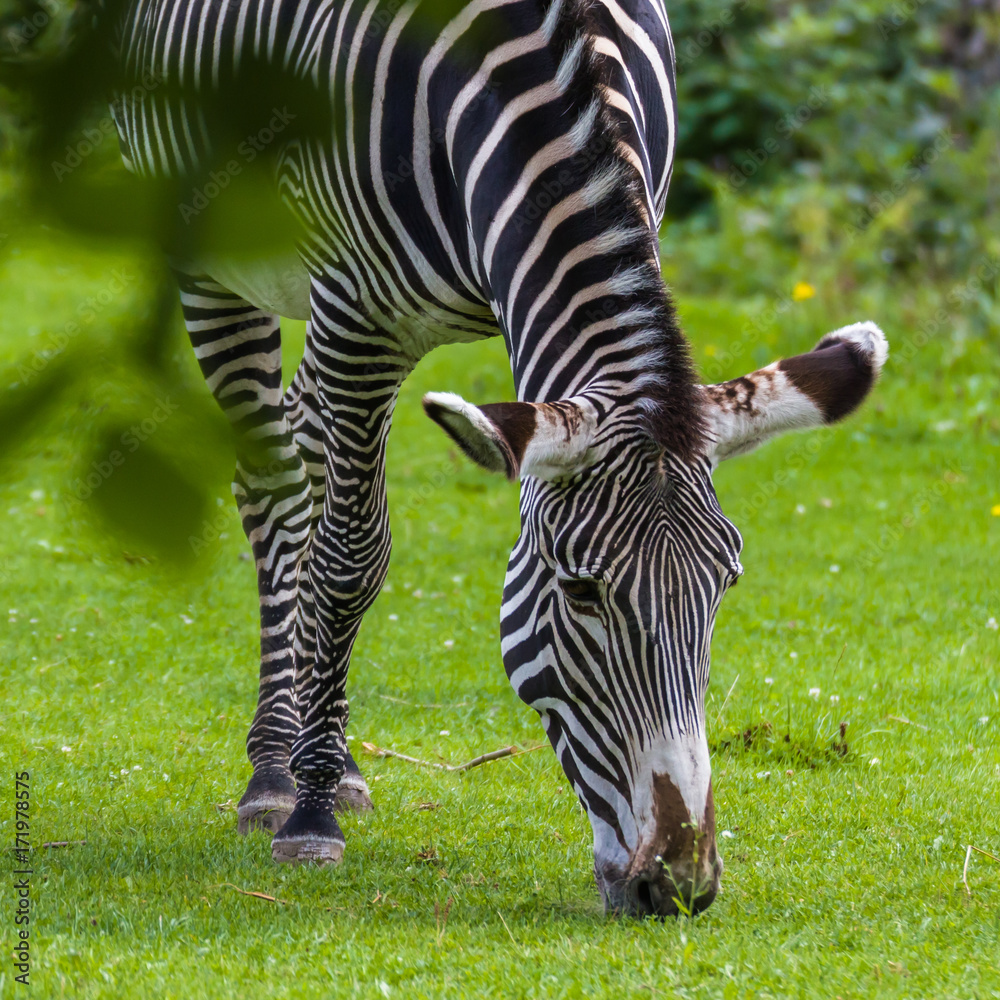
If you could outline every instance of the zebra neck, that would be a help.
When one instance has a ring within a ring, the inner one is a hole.
[[[571,251],[535,265],[539,273],[529,293],[509,298],[498,308],[507,341],[518,399],[535,402],[561,399],[587,392],[599,392],[624,400],[654,393],[668,373],[675,324],[673,310],[655,258],[642,260],[625,241],[638,241],[635,228],[612,231],[582,242]],[[648,229],[640,239],[648,245],[651,241]]]
[[[508,347],[517,398],[527,402],[548,402],[586,395],[602,414],[641,412],[655,441],[685,459],[696,452],[703,435],[700,398],[687,343],[680,329],[672,300],[661,274],[655,237],[638,212],[633,224],[617,225],[595,235],[578,234],[572,248],[533,257],[525,253],[520,265],[532,274],[520,291],[512,280],[496,305]]]

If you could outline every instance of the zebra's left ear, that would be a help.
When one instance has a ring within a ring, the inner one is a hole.
[[[789,430],[807,428],[835,422],[857,409],[875,383],[888,356],[888,346],[884,333],[872,322],[861,322],[839,329],[823,337],[811,352],[776,362],[751,374],[724,383],[702,387],[706,398],[705,414],[710,440],[708,455],[713,464],[750,451],[771,438]]]
[[[599,458],[593,446],[598,416],[594,406],[584,397],[543,404],[517,402],[489,404],[477,407],[452,393],[427,393],[422,400],[428,416],[441,426],[471,459],[489,471],[505,473],[511,481],[531,475],[548,480],[571,476]]]

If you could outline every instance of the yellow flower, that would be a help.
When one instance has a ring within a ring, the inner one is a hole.
[[[792,299],[797,302],[807,300],[815,295],[815,288],[807,282],[799,281],[795,285],[792,291]]]
[[[1000,517],[1000,504],[996,504],[991,507],[990,512],[992,516]]]

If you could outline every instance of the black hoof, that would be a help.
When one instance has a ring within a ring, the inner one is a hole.
[[[286,823],[295,807],[295,787],[290,773],[276,768],[254,773],[238,806],[238,833],[244,835],[255,830],[265,830],[274,834]]]
[[[313,863],[320,865],[337,864],[342,858],[345,846],[344,836],[334,815],[334,795],[325,791],[300,794],[294,810],[272,841],[272,857],[275,862],[296,864]]]
[[[374,810],[368,787],[365,780],[352,757],[347,754],[345,773],[338,787],[334,807],[337,812],[361,812]]]

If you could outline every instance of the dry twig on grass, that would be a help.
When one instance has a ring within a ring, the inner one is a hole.
[[[41,844],[41,848],[59,848],[80,845],[86,845],[87,841],[85,840],[75,840],[73,841],[45,842]]]
[[[243,895],[281,904],[286,905],[289,901],[277,898],[261,892],[244,890],[230,883],[222,883],[220,884],[207,887],[210,888],[220,888],[227,887],[232,889]]]
[[[483,754],[465,763],[458,765],[453,765],[419,759],[390,749],[379,747],[371,742],[362,742],[362,746],[366,753],[379,757],[391,757],[422,766],[428,766],[447,771],[454,772],[466,771],[477,766],[499,759],[525,754],[544,748],[547,744],[538,745],[521,751],[514,745]]]

